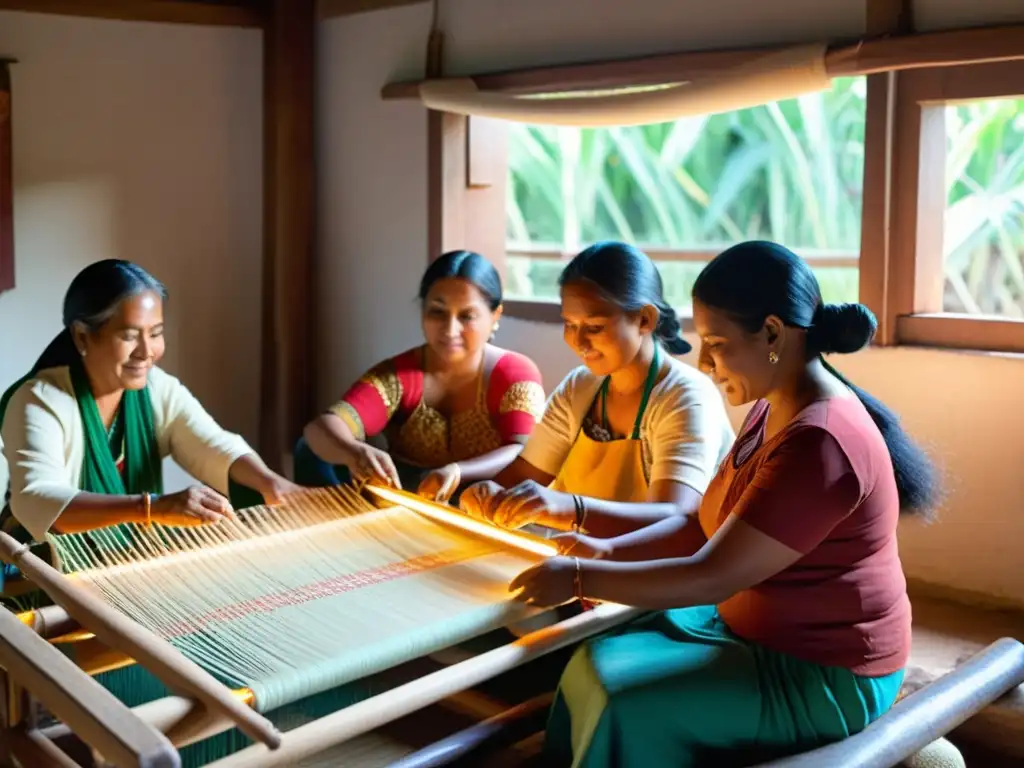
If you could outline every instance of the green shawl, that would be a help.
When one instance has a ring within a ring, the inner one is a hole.
[[[119,408],[124,430],[124,477],[118,472],[108,435],[102,421],[83,366],[80,361],[76,360],[69,365],[69,372],[81,416],[84,435],[84,456],[79,485],[81,491],[112,495],[138,494],[143,492],[162,493],[162,464],[154,425],[152,408],[148,388],[125,391]],[[33,370],[6,391],[0,401],[0,428],[10,400],[16,390],[39,372]]]

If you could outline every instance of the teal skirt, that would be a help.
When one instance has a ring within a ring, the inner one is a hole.
[[[708,766],[742,766],[804,751],[856,734],[888,710],[896,700],[903,680],[903,670],[878,678],[860,677],[845,669],[815,665],[741,639],[730,631],[712,605],[657,613],[580,646],[562,676],[549,721],[546,748],[554,764],[585,768],[640,768]]]

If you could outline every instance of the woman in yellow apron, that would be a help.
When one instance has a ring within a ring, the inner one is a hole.
[[[682,337],[676,313],[663,298],[661,278],[653,262],[635,247],[615,242],[601,242],[576,255],[560,276],[564,340],[585,363],[570,373],[550,396],[543,416],[519,457],[492,481],[477,483],[465,491],[460,504],[466,512],[512,528],[535,523],[568,532],[574,554],[609,555],[608,539],[618,537],[616,559],[627,557],[629,547],[647,537],[650,524],[663,520],[699,535],[695,516],[704,492],[734,437],[722,399],[708,377],[671,356],[687,354],[692,348]],[[702,535],[693,542],[694,552],[703,542]]]

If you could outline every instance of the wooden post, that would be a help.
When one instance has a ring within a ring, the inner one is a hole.
[[[264,234],[260,444],[263,457],[274,470],[282,471],[288,466],[293,442],[298,438],[306,421],[313,415],[315,327],[314,255],[315,235],[314,133],[316,0],[271,0],[264,39]]]
[[[0,58],[0,293],[13,288],[15,284],[13,220],[13,203],[12,94],[10,74],[10,65],[15,60]]]
[[[859,300],[875,312],[879,325],[874,343],[887,346],[895,342],[895,318],[891,282],[892,264],[894,192],[892,179],[897,158],[895,150],[895,123],[897,72],[886,72],[867,76],[867,96],[864,169]],[[912,9],[909,0],[867,0],[867,35],[907,34],[913,31]]]

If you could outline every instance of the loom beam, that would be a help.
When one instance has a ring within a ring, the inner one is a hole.
[[[194,698],[210,711],[225,717],[252,739],[273,750],[281,745],[281,734],[268,720],[241,701],[211,675],[179,652],[169,643],[104,603],[81,584],[65,577],[8,534],[0,531],[0,558],[16,567],[40,588],[72,618],[109,646],[123,652],[144,666],[172,690],[179,690]],[[31,632],[14,615],[9,618],[22,629]]]
[[[273,768],[295,765],[300,761],[355,738],[388,723],[436,703],[454,694],[474,687],[512,669],[645,614],[645,610],[613,604],[603,604],[592,610],[533,633],[513,642],[372,697],[285,733],[279,750],[272,751],[261,745],[252,746],[209,764],[208,768]]]

